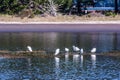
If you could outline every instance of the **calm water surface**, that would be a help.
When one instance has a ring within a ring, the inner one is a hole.
[[[45,57],[47,58],[39,57],[30,57],[10,58],[0,57],[0,80],[120,80],[120,57],[115,57],[95,55],[78,55],[80,56],[72,55],[74,56],[64,55],[66,56],[58,57]],[[33,50],[44,50],[48,52],[48,54],[55,51],[56,48],[60,48],[62,53],[64,53],[64,48],[67,47],[69,48],[72,53],[72,46],[74,45],[84,49],[85,52],[90,52],[90,50],[94,47],[98,48],[97,49],[97,53],[99,54],[103,52],[107,52],[114,51],[114,50],[119,51],[120,49],[120,33],[101,33],[103,32],[97,33],[78,33],[60,32],[62,33],[54,32],[29,32],[25,33],[0,33],[0,50],[4,50],[17,51],[26,50],[26,46],[30,45],[31,47],[32,45]]]
[[[0,50],[8,50],[13,51],[26,50],[26,46],[30,45],[31,47],[32,45],[33,50],[44,50],[49,52],[52,51],[53,53],[56,48],[60,48],[62,52],[63,50],[64,52],[64,48],[67,47],[72,51],[72,46],[74,45],[80,47],[78,48],[83,48],[85,52],[89,52],[93,47],[96,47],[98,53],[103,52],[107,52],[115,50],[120,50],[120,33],[101,33],[103,32],[99,33],[74,33],[60,32],[62,33],[54,32],[42,32],[38,33],[33,32],[29,33],[0,33]]]

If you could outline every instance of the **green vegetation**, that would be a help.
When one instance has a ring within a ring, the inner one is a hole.
[[[56,16],[57,12],[67,13],[70,12],[71,9],[73,4],[73,0],[0,0],[0,14],[16,15],[18,15],[22,18],[24,18],[26,16],[30,18],[32,18],[35,16],[33,15],[40,14],[46,14],[44,13],[49,14],[55,16]],[[82,5],[84,8],[84,10],[87,6],[91,5],[94,6],[94,4],[93,0],[77,0],[77,3],[81,4],[79,3],[81,3],[83,4],[78,6],[78,4],[75,5],[78,7],[77,10],[80,10]],[[110,15],[114,16],[117,15],[114,12],[110,13],[112,12],[108,12],[104,14],[107,16],[112,16]],[[117,13],[117,9],[118,10],[116,6],[115,5],[115,10]],[[77,11],[81,14],[83,12]],[[117,0],[115,0],[116,2],[117,5]]]
[[[111,11],[108,11],[104,13],[106,17],[107,16],[110,16],[115,17],[116,15],[117,14]]]
[[[1,4],[0,7],[0,13],[12,15],[14,14],[18,14],[19,12],[24,11],[27,9],[31,9],[33,14],[38,14],[47,13],[52,14],[52,12],[54,12],[56,8],[56,11],[61,12],[65,12],[69,10],[70,10],[71,7],[73,3],[73,0],[1,0],[0,3]],[[88,1],[84,0],[81,1],[86,3],[88,2],[90,4]]]
[[[22,6],[21,3],[16,0],[1,0],[0,3],[1,4],[0,7],[0,13],[6,14],[10,14],[11,15],[17,13],[26,7],[25,6],[24,3]]]
[[[49,2],[46,0],[33,0],[35,1],[29,0],[1,0],[0,3],[1,4],[0,7],[0,13],[6,14],[10,14],[10,15],[14,14],[18,14],[20,12],[25,10],[26,9],[32,9],[32,10],[34,14],[39,13],[43,13],[41,12],[45,11],[40,9],[42,8],[46,5],[48,4],[44,4]]]

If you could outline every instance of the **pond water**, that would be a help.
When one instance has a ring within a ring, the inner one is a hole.
[[[65,55],[61,57],[34,57],[24,57],[14,58],[8,57],[6,58],[1,56],[0,59],[0,80],[120,80],[120,57],[114,57],[99,55],[76,55],[68,56],[70,55]],[[31,46],[34,51],[39,50],[43,50],[47,51],[48,54],[55,51],[56,48],[60,48],[61,52],[64,53],[64,49],[65,47],[69,48],[72,53],[72,46],[74,45],[80,47],[78,48],[83,48],[85,53],[90,52],[90,50],[94,47],[98,48],[96,53],[99,54],[103,52],[118,51],[120,50],[120,33],[114,33],[108,32],[110,33],[101,32],[97,33],[97,32],[84,33],[72,32],[26,32],[22,33],[16,32],[18,33],[0,33],[0,50],[19,51],[26,51],[28,45]]]
[[[0,80],[120,80],[120,58],[111,57],[107,56],[102,56],[98,55],[95,57],[89,55],[79,56],[74,56],[76,55],[70,57],[66,55],[65,57],[57,58],[59,57],[47,58],[36,57],[22,58],[0,58]]]
[[[60,48],[62,52],[63,50],[64,52],[64,48],[66,47],[70,49],[71,52],[72,50],[72,46],[74,45],[80,47],[78,48],[83,48],[85,52],[90,52],[90,50],[94,47],[98,48],[97,49],[97,53],[106,52],[114,51],[115,50],[120,50],[120,33],[101,33],[103,32],[95,33],[81,33],[61,32],[30,32],[26,33],[0,33],[0,50],[4,50],[17,51],[25,51],[27,46],[31,46],[33,50],[44,50],[48,52],[54,52],[56,48]]]

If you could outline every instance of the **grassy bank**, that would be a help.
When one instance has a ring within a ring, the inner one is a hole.
[[[120,21],[120,15],[113,16],[109,16],[99,15],[93,14],[80,16],[74,15],[66,15],[58,14],[58,16],[55,16],[57,17],[47,15],[45,16],[37,15],[32,18],[24,17],[22,20],[21,17],[14,16],[8,15],[0,15],[0,22],[76,22],[87,21],[85,22],[90,21]]]

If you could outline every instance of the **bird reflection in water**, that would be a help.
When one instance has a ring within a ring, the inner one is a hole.
[[[96,54],[91,54],[91,59],[93,68],[96,68]],[[96,53],[96,48],[93,48],[91,51],[91,53]]]
[[[66,66],[69,60],[69,49],[67,48],[65,48],[65,60]]]
[[[31,77],[29,77],[31,80],[32,76],[32,70],[31,72],[32,68],[31,58],[27,58],[28,64],[28,75]]]
[[[80,56],[81,61],[80,66],[83,67],[83,58],[84,60],[83,55]]]
[[[91,54],[91,55],[92,67],[95,68],[96,68],[96,55],[95,54]]]
[[[69,60],[69,54],[65,54],[65,60],[66,66],[68,64]]]
[[[60,64],[59,66],[60,61],[60,58],[56,57],[55,58],[55,69],[56,79],[59,79],[60,69]]]
[[[73,63],[77,64],[75,65],[79,64],[79,59],[80,55],[76,54],[74,54],[73,57]]]

